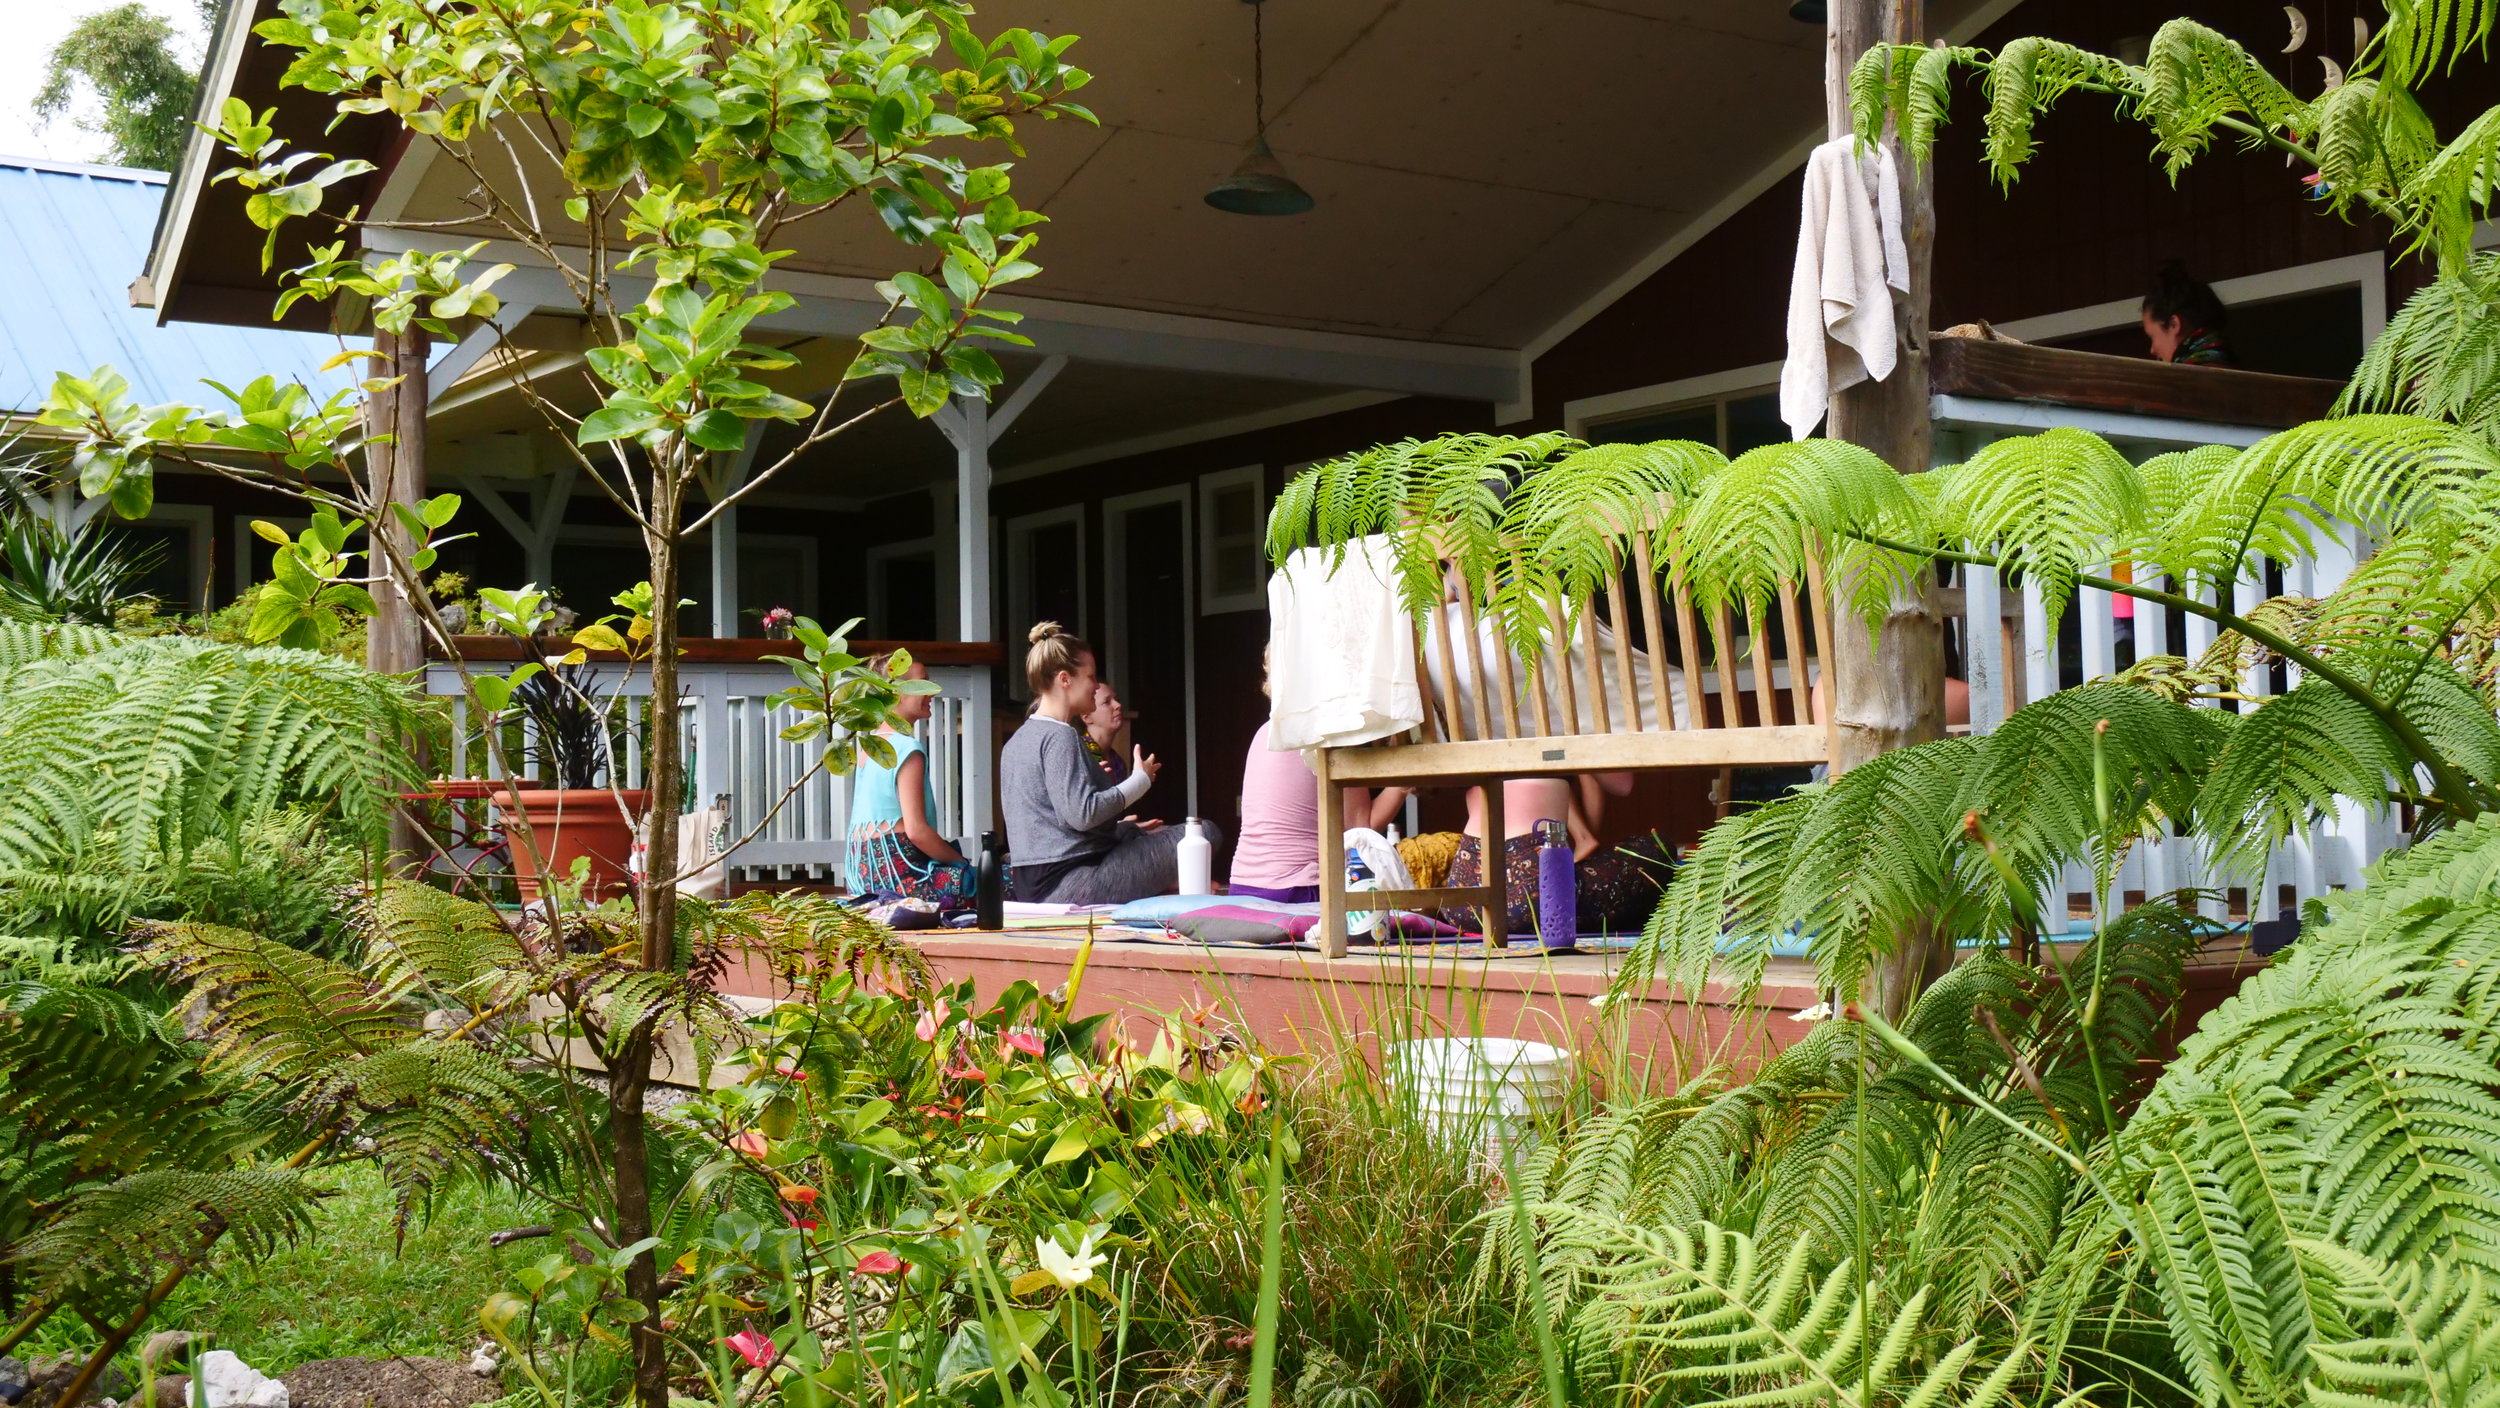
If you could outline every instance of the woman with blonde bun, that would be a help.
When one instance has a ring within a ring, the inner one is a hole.
[[[1035,709],[1004,747],[1000,761],[1000,792],[1009,845],[1013,891],[1018,900],[1084,904],[1117,904],[1173,890],[1178,878],[1176,831],[1122,819],[1149,790],[1161,768],[1156,758],[1133,746],[1127,776],[1113,783],[1087,753],[1083,719],[1096,709],[1097,665],[1091,646],[1047,620],[1029,631],[1025,673],[1035,701]]]

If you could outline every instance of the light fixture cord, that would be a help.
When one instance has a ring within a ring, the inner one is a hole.
[[[1264,127],[1263,3],[1259,0],[1250,0],[1254,16],[1254,135],[1263,137]]]

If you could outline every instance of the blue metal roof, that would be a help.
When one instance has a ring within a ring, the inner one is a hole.
[[[130,381],[133,396],[144,405],[180,401],[214,407],[225,403],[202,377],[237,386],[261,374],[301,380],[323,395],[352,381],[356,369],[318,370],[340,347],[327,335],[190,323],[156,324],[154,309],[129,306],[127,287],[143,271],[167,180],[161,173],[0,156],[0,412],[30,412],[40,405],[59,370],[83,376],[108,363]],[[251,240],[257,232],[244,230],[232,237]]]

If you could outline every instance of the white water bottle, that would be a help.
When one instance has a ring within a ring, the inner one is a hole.
[[[1205,895],[1212,892],[1211,869],[1211,845],[1203,834],[1200,820],[1194,817],[1185,819],[1183,836],[1176,848],[1178,875],[1178,893],[1185,895]]]

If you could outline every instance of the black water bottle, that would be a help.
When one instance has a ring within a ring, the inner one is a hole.
[[[999,851],[997,833],[984,831],[982,835],[976,866],[976,927],[985,930],[1003,930],[1003,909],[1005,889],[1004,859]]]

